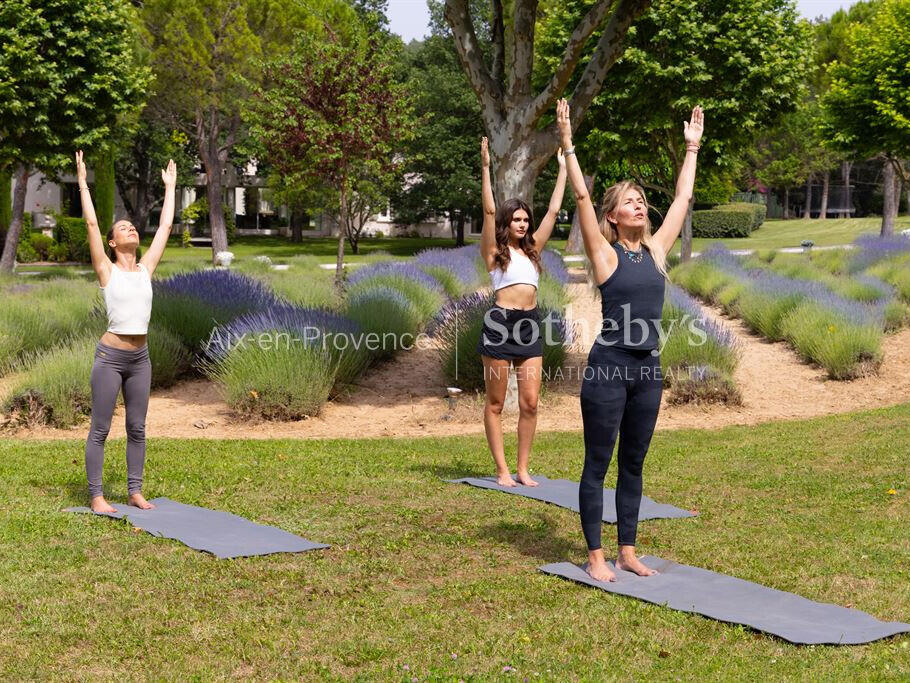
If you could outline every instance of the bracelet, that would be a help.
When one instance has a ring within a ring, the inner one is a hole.
[[[85,190],[89,190],[89,187],[86,185],[79,185],[79,187],[80,191]]]
[[[567,150],[563,150],[563,155],[564,157],[572,154],[575,154],[575,150],[573,146],[572,148],[571,148]]]
[[[686,151],[692,151],[696,152],[700,149],[700,145],[687,145],[686,147]]]

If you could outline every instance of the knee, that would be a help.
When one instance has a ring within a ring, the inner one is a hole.
[[[109,422],[105,424],[97,423],[92,423],[88,438],[89,442],[100,445],[104,445],[108,436],[110,429],[110,424]]]
[[[535,396],[533,399],[519,399],[519,407],[520,415],[524,417],[536,417],[538,409],[538,400]]]
[[[487,413],[494,415],[501,415],[504,407],[504,400],[494,399],[488,396],[486,402],[485,409]]]
[[[128,440],[135,442],[145,440],[145,421],[127,421],[126,426],[126,432]]]

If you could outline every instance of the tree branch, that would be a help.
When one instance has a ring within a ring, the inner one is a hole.
[[[521,106],[530,94],[534,51],[534,32],[538,0],[515,0],[514,11],[512,53],[512,68],[510,69],[509,100],[508,106]]]
[[[618,0],[617,4],[608,24],[605,28],[596,48],[571,96],[570,105],[573,129],[577,127],[595,95],[599,92],[607,73],[623,52],[623,41],[631,25],[651,4],[651,0]]]
[[[457,51],[471,83],[472,87],[482,106],[482,110],[488,130],[498,126],[503,118],[503,97],[501,84],[494,82],[484,62],[481,54],[466,0],[445,0],[444,15],[452,30]]]
[[[543,113],[553,106],[557,98],[562,94],[571,78],[585,45],[592,34],[605,18],[614,0],[602,0],[592,7],[575,28],[567,43],[565,51],[561,62],[543,91],[536,97],[529,108],[527,118],[530,123],[535,123]]]

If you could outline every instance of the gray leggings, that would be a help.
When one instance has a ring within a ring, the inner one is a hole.
[[[128,493],[141,492],[146,449],[145,423],[149,400],[151,377],[151,366],[147,346],[134,351],[116,349],[99,342],[91,374],[92,403],[91,426],[85,449],[85,458],[90,498],[102,495],[102,478],[105,442],[108,435],[118,395],[122,387],[126,412]]]

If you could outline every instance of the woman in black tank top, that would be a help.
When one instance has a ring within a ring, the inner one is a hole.
[[[675,196],[659,230],[652,235],[644,189],[630,181],[615,184],[605,192],[599,224],[572,145],[568,102],[563,99],[557,104],[557,122],[570,182],[575,193],[580,225],[592,279],[597,284],[602,296],[603,327],[590,352],[583,376],[581,399],[585,448],[585,460],[579,488],[580,519],[589,553],[587,572],[599,581],[615,581],[615,574],[607,562],[601,546],[603,483],[615,443],[619,439],[616,497],[618,549],[615,567],[644,576],[656,573],[640,562],[635,553],[636,532],[642,489],[642,469],[660,408],[662,381],[660,359],[662,311],[666,276],[666,257],[679,235],[693,195],[697,153],[703,129],[703,112],[696,105],[688,122],[684,122],[685,158],[678,175]]]

